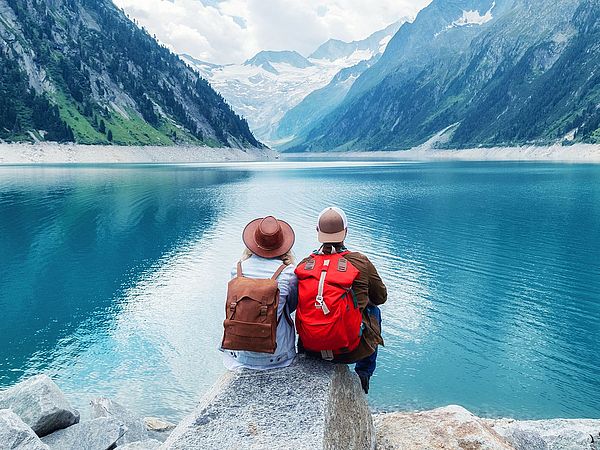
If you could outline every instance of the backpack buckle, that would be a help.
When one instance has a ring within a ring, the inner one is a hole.
[[[323,313],[326,315],[330,313],[330,311],[325,302],[323,296],[319,295],[316,296],[315,307],[318,309],[322,309]]]
[[[262,316],[266,316],[267,314],[267,308],[268,310],[267,306],[261,306],[260,311],[260,315]]]
[[[329,361],[331,361],[334,359],[334,355],[332,350],[323,350],[322,352],[321,350],[321,355],[322,359]]]

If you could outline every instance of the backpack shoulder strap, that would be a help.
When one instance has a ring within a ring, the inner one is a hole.
[[[243,277],[242,269],[242,265],[241,261],[238,261],[237,266],[237,277]]]
[[[286,264],[281,264],[277,270],[276,271],[271,278],[272,280],[276,280],[282,272],[287,266]]]
[[[287,322],[294,331],[295,328],[294,323],[289,312],[287,302],[286,305],[284,307],[283,312],[282,314],[284,315]]]

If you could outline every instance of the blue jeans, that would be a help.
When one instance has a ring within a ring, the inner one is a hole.
[[[378,349],[376,346],[374,353],[367,357],[361,360],[357,361],[355,367],[355,371],[358,375],[370,377],[372,376],[376,368],[376,362]],[[381,326],[381,311],[378,307],[373,305],[369,305],[366,309],[368,314],[376,318]]]

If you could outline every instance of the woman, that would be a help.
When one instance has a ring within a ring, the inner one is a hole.
[[[296,355],[295,342],[295,330],[290,315],[296,308],[297,302],[297,279],[294,273],[294,263],[291,251],[295,238],[294,232],[289,224],[284,221],[269,216],[251,221],[243,231],[242,238],[246,248],[239,263],[231,270],[232,279],[239,276],[260,279],[276,278],[280,293],[277,311],[276,346],[274,353],[262,353],[249,351],[231,350],[222,349],[224,357],[224,364],[229,369],[247,368],[260,370],[285,367],[292,363]],[[281,269],[282,263],[286,267]]]

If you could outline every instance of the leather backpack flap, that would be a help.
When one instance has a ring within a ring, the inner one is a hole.
[[[256,323],[268,323],[277,321],[277,310],[279,302],[279,290],[277,281],[269,279],[255,279],[238,277],[231,280],[228,287],[228,296],[226,304],[226,315],[227,319],[243,322]]]

